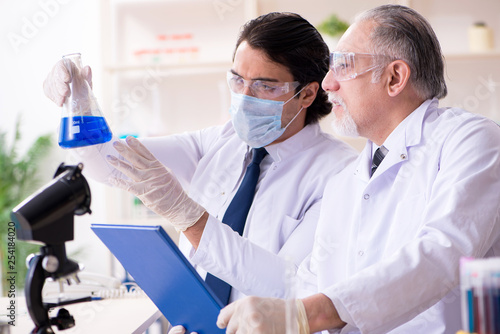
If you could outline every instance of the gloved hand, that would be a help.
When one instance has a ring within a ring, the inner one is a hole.
[[[182,326],[180,325],[172,327],[169,331],[168,334],[185,334],[186,332],[185,328]],[[196,332],[192,332],[189,334],[197,334]]]
[[[66,67],[63,58],[57,62],[49,73],[44,81],[43,86],[45,95],[54,102],[60,107],[62,106],[66,98],[71,95],[69,84],[72,80],[72,76]],[[90,66],[84,66],[81,71],[81,77],[88,82],[90,87],[92,88],[92,74]]]
[[[226,333],[231,334],[235,333],[242,334],[285,334],[287,329],[286,316],[286,301],[281,299],[271,298],[264,298],[251,296],[237,301],[223,308],[220,313],[217,320],[217,326],[220,328],[227,328]],[[304,306],[301,300],[297,299],[294,306],[295,310],[298,332],[300,334],[309,334],[310,332]]]
[[[121,160],[113,156],[107,156],[108,162],[130,179],[122,178],[114,176],[109,179],[110,183],[135,195],[150,209],[166,219],[179,231],[184,231],[189,227],[195,224],[205,212],[204,208],[194,201],[186,194],[178,181],[172,173],[154,157],[152,153],[138,140],[132,137],[126,137],[126,146],[123,142],[117,141],[113,143],[114,147],[127,161]]]

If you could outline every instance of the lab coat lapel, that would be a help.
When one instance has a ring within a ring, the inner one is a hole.
[[[384,159],[377,169],[376,173],[373,175],[372,180],[380,176],[388,170],[393,168],[397,165],[407,160],[408,155],[407,151],[407,147],[405,141],[401,141],[393,148],[389,151]]]
[[[407,151],[406,147],[405,142],[402,142],[396,150],[390,150],[378,168],[376,173],[371,178],[372,149],[371,151],[372,142],[369,139],[364,149],[360,155],[358,159],[356,168],[354,174],[357,178],[366,183],[378,177],[384,172],[389,169],[393,166],[407,159]]]
[[[409,158],[408,151],[410,147],[420,144],[422,139],[423,123],[423,119],[432,105],[439,102],[435,99],[426,101],[409,115],[404,129],[399,137],[392,143],[388,153],[378,168],[372,179],[379,177],[389,170],[394,168],[399,164],[407,162]],[[371,152],[370,147],[365,147],[365,151]],[[367,158],[371,161],[371,155]]]

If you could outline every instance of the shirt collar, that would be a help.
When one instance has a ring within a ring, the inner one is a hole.
[[[291,156],[296,155],[296,153],[302,151],[306,149],[315,143],[319,134],[321,133],[321,129],[318,122],[307,125],[297,133],[284,141],[274,144],[269,145],[265,147],[269,154],[275,162],[279,162],[286,159]]]

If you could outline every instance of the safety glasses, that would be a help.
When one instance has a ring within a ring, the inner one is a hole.
[[[329,66],[337,81],[345,81],[354,79],[358,76],[370,71],[380,66],[382,64],[377,63],[377,59],[381,57],[388,57],[384,55],[378,55],[367,53],[341,52],[330,53],[330,61]]]
[[[262,80],[246,80],[228,70],[227,75],[227,80],[229,87],[234,93],[243,94],[246,86],[247,88],[248,86],[253,96],[258,98],[265,99],[272,99],[276,98],[296,89],[300,84],[298,81],[288,82],[278,82]]]

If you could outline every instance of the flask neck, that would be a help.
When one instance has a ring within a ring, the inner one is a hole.
[[[82,68],[81,54],[79,53],[72,53],[74,54],[69,54],[62,57],[64,64],[72,76],[75,74],[75,66],[77,71],[79,72]]]

